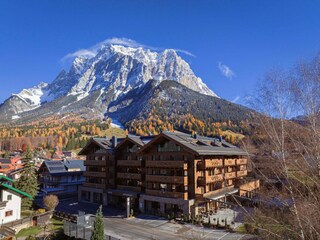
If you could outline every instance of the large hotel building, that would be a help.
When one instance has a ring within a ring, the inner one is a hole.
[[[221,139],[190,135],[178,132],[164,132],[155,136],[142,137],[129,135],[125,138],[119,139],[92,138],[79,154],[86,155],[86,170],[84,174],[86,180],[79,190],[79,200],[118,207],[125,207],[128,203],[132,209],[151,214],[166,214],[174,212],[196,215],[203,212],[216,210],[233,195],[250,196],[255,189],[259,188],[259,181],[254,180],[246,181],[248,160],[246,152]]]

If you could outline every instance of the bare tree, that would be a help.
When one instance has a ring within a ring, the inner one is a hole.
[[[280,189],[272,184],[263,188],[264,193],[260,199],[260,204],[249,219],[266,239],[320,239],[320,204],[319,177],[315,170],[317,166],[313,162],[319,163],[319,132],[317,120],[320,93],[318,85],[320,73],[315,62],[311,64],[301,64],[292,72],[287,72],[275,70],[266,75],[258,89],[257,95],[254,101],[254,107],[263,114],[257,114],[257,129],[256,133],[259,137],[260,158],[267,165],[272,162],[272,174],[274,179],[281,183]],[[304,113],[308,121],[305,125],[297,124],[289,119],[300,111]],[[270,174],[262,170],[257,173],[264,183],[270,183]],[[305,86],[309,86],[308,94],[302,94]]]

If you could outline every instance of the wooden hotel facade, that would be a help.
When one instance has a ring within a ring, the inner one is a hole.
[[[259,188],[259,181],[246,182],[248,160],[246,152],[220,139],[185,134],[178,132],[164,132],[156,136],[141,137],[130,135],[122,139],[111,138],[113,139],[92,138],[79,154],[86,155],[86,171],[85,175],[86,181],[80,189],[79,194],[79,200],[118,207],[124,207],[130,198],[130,208],[152,214],[168,214],[174,212],[196,215],[204,211],[215,211],[233,195],[250,195],[255,189]]]

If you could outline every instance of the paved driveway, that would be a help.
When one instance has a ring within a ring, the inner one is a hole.
[[[234,233],[229,233],[223,230],[210,229],[199,227],[189,224],[180,224],[168,222],[168,220],[152,216],[145,215],[141,215],[135,218],[127,219],[123,218],[124,211],[104,207],[103,210],[104,213],[105,233],[114,237],[116,237],[122,240],[151,240],[149,239],[158,240],[208,240],[230,240],[251,239],[252,236]],[[94,204],[84,203],[79,203],[74,199],[69,199],[60,202],[56,210],[67,212],[71,214],[77,214],[79,210],[87,212],[94,215],[99,206]]]
[[[234,233],[229,233],[223,230],[211,229],[204,228],[195,226],[190,224],[184,224],[184,225],[176,223],[176,224],[167,221],[167,220],[151,216],[142,215],[136,218],[126,219],[114,219],[106,218],[104,219],[105,225],[105,232],[112,236],[118,237],[124,240],[134,239],[135,240],[139,239],[144,240],[144,239],[169,240],[187,240],[191,239],[196,240],[200,239],[207,240],[219,240],[217,239],[226,240],[230,240],[249,239],[253,237],[246,235]]]

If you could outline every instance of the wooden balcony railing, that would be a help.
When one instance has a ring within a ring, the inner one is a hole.
[[[243,165],[247,164],[247,159],[243,158],[244,159],[237,159],[236,162],[237,165]]]
[[[146,161],[146,167],[153,168],[184,168],[182,169],[187,170],[187,163],[186,163],[183,161]]]
[[[236,172],[227,172],[229,173],[225,173],[225,179],[229,179],[236,178]]]
[[[223,174],[217,174],[219,175],[206,176],[206,181],[207,185],[208,183],[212,183],[216,182],[223,181]]]
[[[106,185],[104,184],[92,183],[88,183],[87,182],[83,183],[84,188],[85,187],[94,188],[102,189],[106,188]]]
[[[224,161],[224,165],[227,166],[235,166],[236,164],[236,159],[225,159]]]
[[[139,173],[117,173],[117,178],[126,179],[142,180],[141,179],[141,174]]]
[[[136,192],[141,192],[141,187],[132,186],[122,185],[117,185],[117,189],[122,190],[126,190]]]
[[[172,176],[154,175],[146,175],[146,181],[151,182],[171,183],[182,184],[187,185],[188,183],[188,177],[186,176]]]
[[[207,168],[222,167],[223,165],[223,160],[221,159],[206,159],[205,162],[205,167]]]
[[[85,166],[107,166],[107,164],[105,160],[85,160],[84,163]]]
[[[87,171],[83,173],[85,177],[94,177],[105,178],[107,177],[106,172],[99,172]]]
[[[117,163],[118,166],[125,166],[132,167],[130,166],[136,167],[140,167],[141,165],[141,161],[139,160],[118,160]]]
[[[247,175],[247,170],[243,170],[241,171],[237,171],[237,177],[242,177]]]
[[[165,191],[157,190],[146,189],[146,194],[149,195],[157,196],[161,197],[174,198],[180,198],[186,200],[188,199],[188,193],[186,192],[169,192]]]

